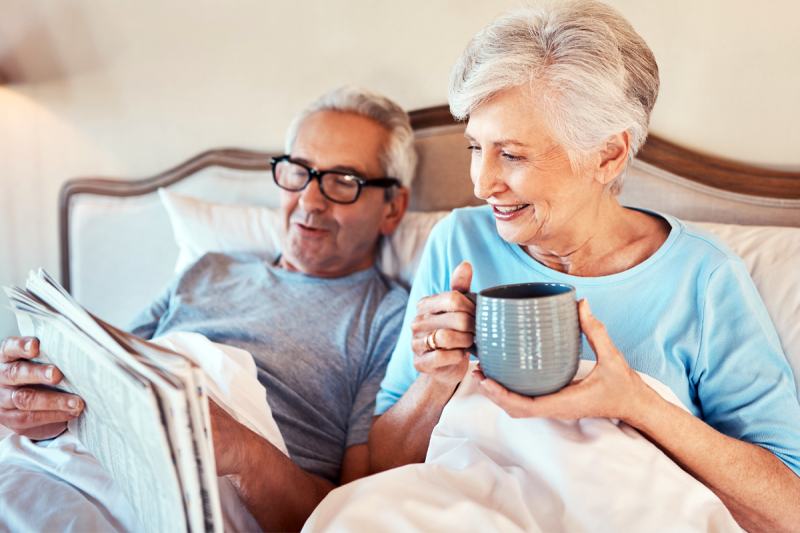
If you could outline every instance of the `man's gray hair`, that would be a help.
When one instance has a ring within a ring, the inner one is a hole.
[[[287,132],[285,148],[287,154],[291,154],[298,132],[307,119],[314,114],[323,111],[335,111],[359,114],[371,118],[390,132],[390,140],[379,157],[380,163],[385,176],[398,179],[404,187],[409,188],[414,176],[417,158],[414,146],[414,134],[408,114],[399,106],[388,98],[374,91],[364,88],[352,86],[339,86],[328,91],[313,102],[295,117]],[[388,199],[394,189],[387,189]]]
[[[631,142],[626,167],[607,187],[613,195],[620,192],[627,166],[646,140],[650,116],[659,91],[658,67],[652,51],[621,14],[607,5],[592,0],[574,0],[527,6],[502,15],[476,34],[451,70],[448,98],[452,115],[462,120],[497,93],[507,89],[527,85],[537,102],[551,132],[566,150],[574,171],[583,168],[589,154],[602,147],[607,139],[626,130],[630,133]]]

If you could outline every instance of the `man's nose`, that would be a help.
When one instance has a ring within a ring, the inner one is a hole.
[[[318,179],[311,179],[307,185],[300,193],[300,200],[299,198],[300,207],[306,212],[317,212],[324,211],[328,205],[328,201],[321,192]]]
[[[470,170],[471,177],[474,184],[474,193],[476,197],[486,200],[505,189],[506,185],[502,176],[502,170],[498,164],[489,157],[473,158]]]

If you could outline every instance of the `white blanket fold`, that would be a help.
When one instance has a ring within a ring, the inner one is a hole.
[[[425,464],[407,466],[351,483],[330,493],[307,522],[303,532],[412,531],[522,531],[707,532],[740,530],[724,505],[712,492],[681,469],[648,440],[622,422],[603,418],[563,421],[548,419],[513,419],[477,391],[477,384],[470,373],[445,409],[431,439]],[[681,405],[673,393],[664,385],[644,375],[647,382],[669,401]],[[595,363],[583,361],[577,378],[587,375]]]

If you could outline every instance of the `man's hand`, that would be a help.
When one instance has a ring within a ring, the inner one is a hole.
[[[596,417],[617,418],[635,427],[641,412],[657,395],[628,364],[623,355],[613,344],[604,325],[592,315],[588,302],[584,299],[579,302],[579,315],[581,328],[596,355],[597,365],[583,380],[575,381],[556,393],[535,398],[531,398],[509,391],[495,381],[485,377],[481,371],[475,371],[474,375],[480,382],[480,391],[514,418],[546,417],[567,420]]]
[[[0,422],[18,434],[36,440],[42,440],[57,436],[66,429],[66,422],[79,416],[85,406],[83,400],[77,396],[50,390],[44,387],[57,385],[62,380],[62,373],[53,365],[46,365],[28,362],[39,355],[39,343],[37,339],[29,337],[9,337],[2,341],[0,348]]]
[[[426,375],[440,386],[451,391],[462,381],[469,367],[469,356],[465,349],[472,345],[475,328],[475,304],[463,294],[470,291],[472,268],[469,263],[465,262],[455,268],[451,281],[451,291],[422,298],[417,305],[417,314],[411,325],[413,335],[411,345],[414,355],[414,367],[421,373]],[[437,348],[431,351],[428,341]]]

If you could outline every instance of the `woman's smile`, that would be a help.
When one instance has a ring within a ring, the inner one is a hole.
[[[504,205],[498,205],[492,204],[493,213],[496,219],[500,221],[509,221],[521,216],[526,212],[535,208],[530,204]]]

